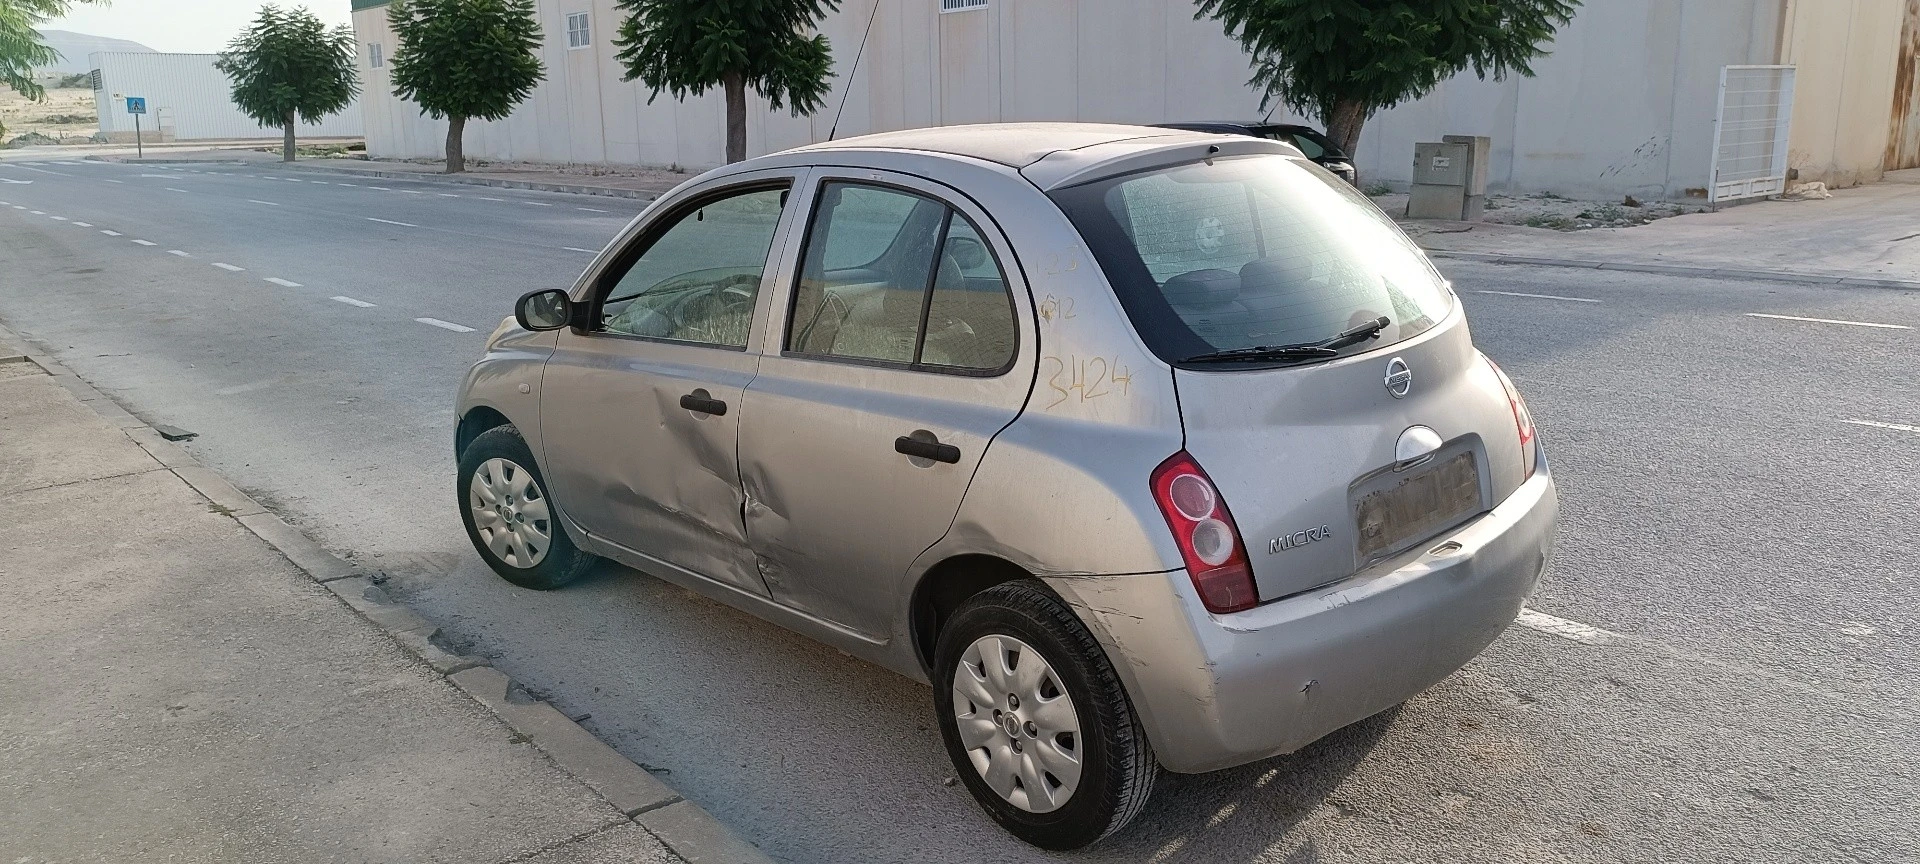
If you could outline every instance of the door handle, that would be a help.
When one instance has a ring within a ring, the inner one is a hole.
[[[697,390],[693,393],[681,396],[679,402],[680,407],[687,410],[717,416],[723,416],[727,413],[728,407],[724,401],[712,398],[703,390]]]
[[[928,441],[906,436],[899,436],[895,442],[895,451],[904,455],[924,458],[953,465],[961,459],[961,451],[956,446],[940,443],[936,440]]]

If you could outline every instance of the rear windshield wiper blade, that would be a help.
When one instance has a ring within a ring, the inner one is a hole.
[[[1275,346],[1256,346],[1210,352],[1185,358],[1181,362],[1189,363],[1257,360],[1302,361],[1338,357],[1339,349],[1374,338],[1392,322],[1384,316],[1318,342]]]

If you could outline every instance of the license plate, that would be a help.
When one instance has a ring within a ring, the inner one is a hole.
[[[1357,501],[1355,509],[1359,556],[1363,561],[1400,551],[1457,524],[1481,510],[1481,486],[1474,452],[1460,452],[1422,472],[1401,479],[1389,486],[1366,493]]]

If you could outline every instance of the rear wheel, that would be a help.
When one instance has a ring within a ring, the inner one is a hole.
[[[458,491],[463,522],[475,549],[496,573],[515,585],[540,590],[553,590],[575,581],[593,565],[595,557],[576,548],[551,506],[542,475],[520,432],[510,424],[489,430],[476,437],[460,455]]]
[[[1122,828],[1144,808],[1158,766],[1116,672],[1093,636],[1057,596],[1036,581],[1024,580],[998,585],[971,597],[941,631],[936,650],[935,701],[943,737],[957,772],[982,807],[1009,832],[1041,848],[1064,850],[1086,846]]]

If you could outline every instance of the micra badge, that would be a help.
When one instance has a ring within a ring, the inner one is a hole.
[[[1297,532],[1293,534],[1269,540],[1269,553],[1273,554],[1301,546],[1330,537],[1332,532],[1331,526],[1325,525],[1320,527]]]

